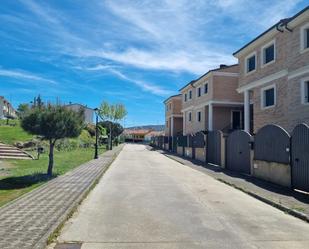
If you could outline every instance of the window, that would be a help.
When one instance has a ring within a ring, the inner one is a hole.
[[[302,27],[301,30],[300,34],[301,36],[301,52],[306,51],[308,51],[309,49],[309,23],[308,23]]]
[[[189,93],[189,99],[192,99],[192,90],[190,90]]]
[[[187,100],[187,93],[185,93],[184,98],[185,103]]]
[[[168,129],[168,121],[166,121],[166,126]]]
[[[304,80],[302,80],[301,90],[302,102],[304,104],[309,104],[309,80],[308,78]]]
[[[207,94],[208,92],[208,84],[207,82],[204,86],[204,94]]]
[[[188,115],[188,119],[190,123],[192,120],[192,112],[189,112]]]
[[[166,111],[168,111],[168,105],[166,105]]]
[[[256,70],[256,53],[254,53],[252,54],[247,57],[246,57],[245,61],[246,67],[245,65],[246,73],[248,73],[252,72]]]
[[[266,87],[261,90],[262,91],[261,95],[262,99],[261,98],[262,109],[268,108],[274,106],[275,106],[276,102],[276,96],[275,87],[273,84],[272,86]]]
[[[197,122],[201,122],[201,111],[198,111],[197,114]]]
[[[271,42],[263,47],[262,46],[262,51],[261,58],[262,66],[274,61],[275,61],[275,42],[273,41]]]
[[[198,87],[197,90],[197,96],[200,97],[201,95],[201,87]]]
[[[169,110],[173,109],[172,108],[171,102],[169,105]]]

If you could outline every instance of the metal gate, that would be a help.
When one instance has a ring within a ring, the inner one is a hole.
[[[309,192],[309,127],[305,124],[301,124],[296,126],[292,133],[291,142],[291,152],[292,174],[292,184],[293,188]]]
[[[229,135],[226,142],[226,165],[227,169],[240,172],[242,173],[249,174],[251,173],[251,148],[252,136],[247,132],[240,130],[236,130]]]
[[[172,138],[172,150],[175,154],[177,151],[177,138],[178,137],[174,136]]]
[[[171,151],[172,151],[172,136],[169,136],[168,139],[168,150]]]
[[[194,136],[192,135],[188,135],[188,147],[192,148],[191,149],[191,158],[194,159],[195,159],[195,153],[194,140]]]
[[[281,127],[277,125],[266,125],[260,129],[257,133],[254,138],[254,159],[264,161],[271,162],[275,162],[285,164],[290,164],[290,135]]]
[[[206,149],[207,159],[207,163],[211,163],[217,165],[221,165],[221,142],[223,137],[223,133],[221,131],[217,130],[213,131],[209,131],[207,135],[207,144]]]

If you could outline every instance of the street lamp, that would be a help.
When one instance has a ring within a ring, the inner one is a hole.
[[[99,134],[98,136],[99,131],[98,126],[98,108],[96,108],[94,109],[96,116],[96,120],[95,135],[95,150],[94,159],[98,159],[98,140]]]

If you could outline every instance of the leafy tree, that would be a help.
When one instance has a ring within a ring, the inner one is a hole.
[[[100,126],[102,127],[106,130],[107,134],[112,134],[112,139],[113,139],[119,136],[123,131],[124,130],[120,123],[114,123],[110,121],[101,121],[103,122],[99,122],[99,128]]]
[[[26,116],[22,120],[21,125],[23,129],[31,134],[43,136],[41,137],[49,142],[49,161],[47,173],[48,176],[52,176],[52,174],[54,163],[54,147],[57,140],[64,138],[71,138],[78,137],[81,133],[84,126],[84,113],[82,109],[78,112],[68,109],[63,106],[55,105],[57,106],[50,105],[46,106],[42,106],[39,108],[35,108]]]
[[[25,116],[26,116],[29,111],[30,111],[30,107],[29,104],[25,103],[23,103],[19,105],[17,109],[18,115],[20,119],[21,117],[21,119]]]
[[[112,149],[112,141],[113,133],[112,124],[118,122],[124,118],[127,114],[127,112],[125,107],[123,104],[119,104],[111,105],[107,102],[102,102],[102,103],[98,111],[98,113],[100,117],[104,122],[109,121],[108,125],[109,125],[108,129],[109,133],[109,139],[110,149]]]

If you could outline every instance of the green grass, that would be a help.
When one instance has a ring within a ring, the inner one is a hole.
[[[1,120],[0,125],[0,142],[8,144],[13,144],[18,141],[23,142],[31,140],[33,137],[33,135],[31,135],[26,132],[21,128],[18,120],[9,120],[9,124],[12,124],[8,126],[7,126],[5,120]],[[16,125],[14,126],[10,126],[14,124]]]
[[[46,174],[48,162],[48,153],[42,154],[40,160],[9,160],[3,161],[0,167],[0,206],[1,206],[10,201],[15,199],[41,185],[52,178],[47,178]],[[79,149],[71,151],[67,151],[55,152],[54,177],[64,174],[83,163],[93,159],[94,153],[94,148],[87,148],[85,149]],[[104,153],[104,148],[100,149],[100,153]],[[1,176],[1,172],[5,172],[6,173]]]

